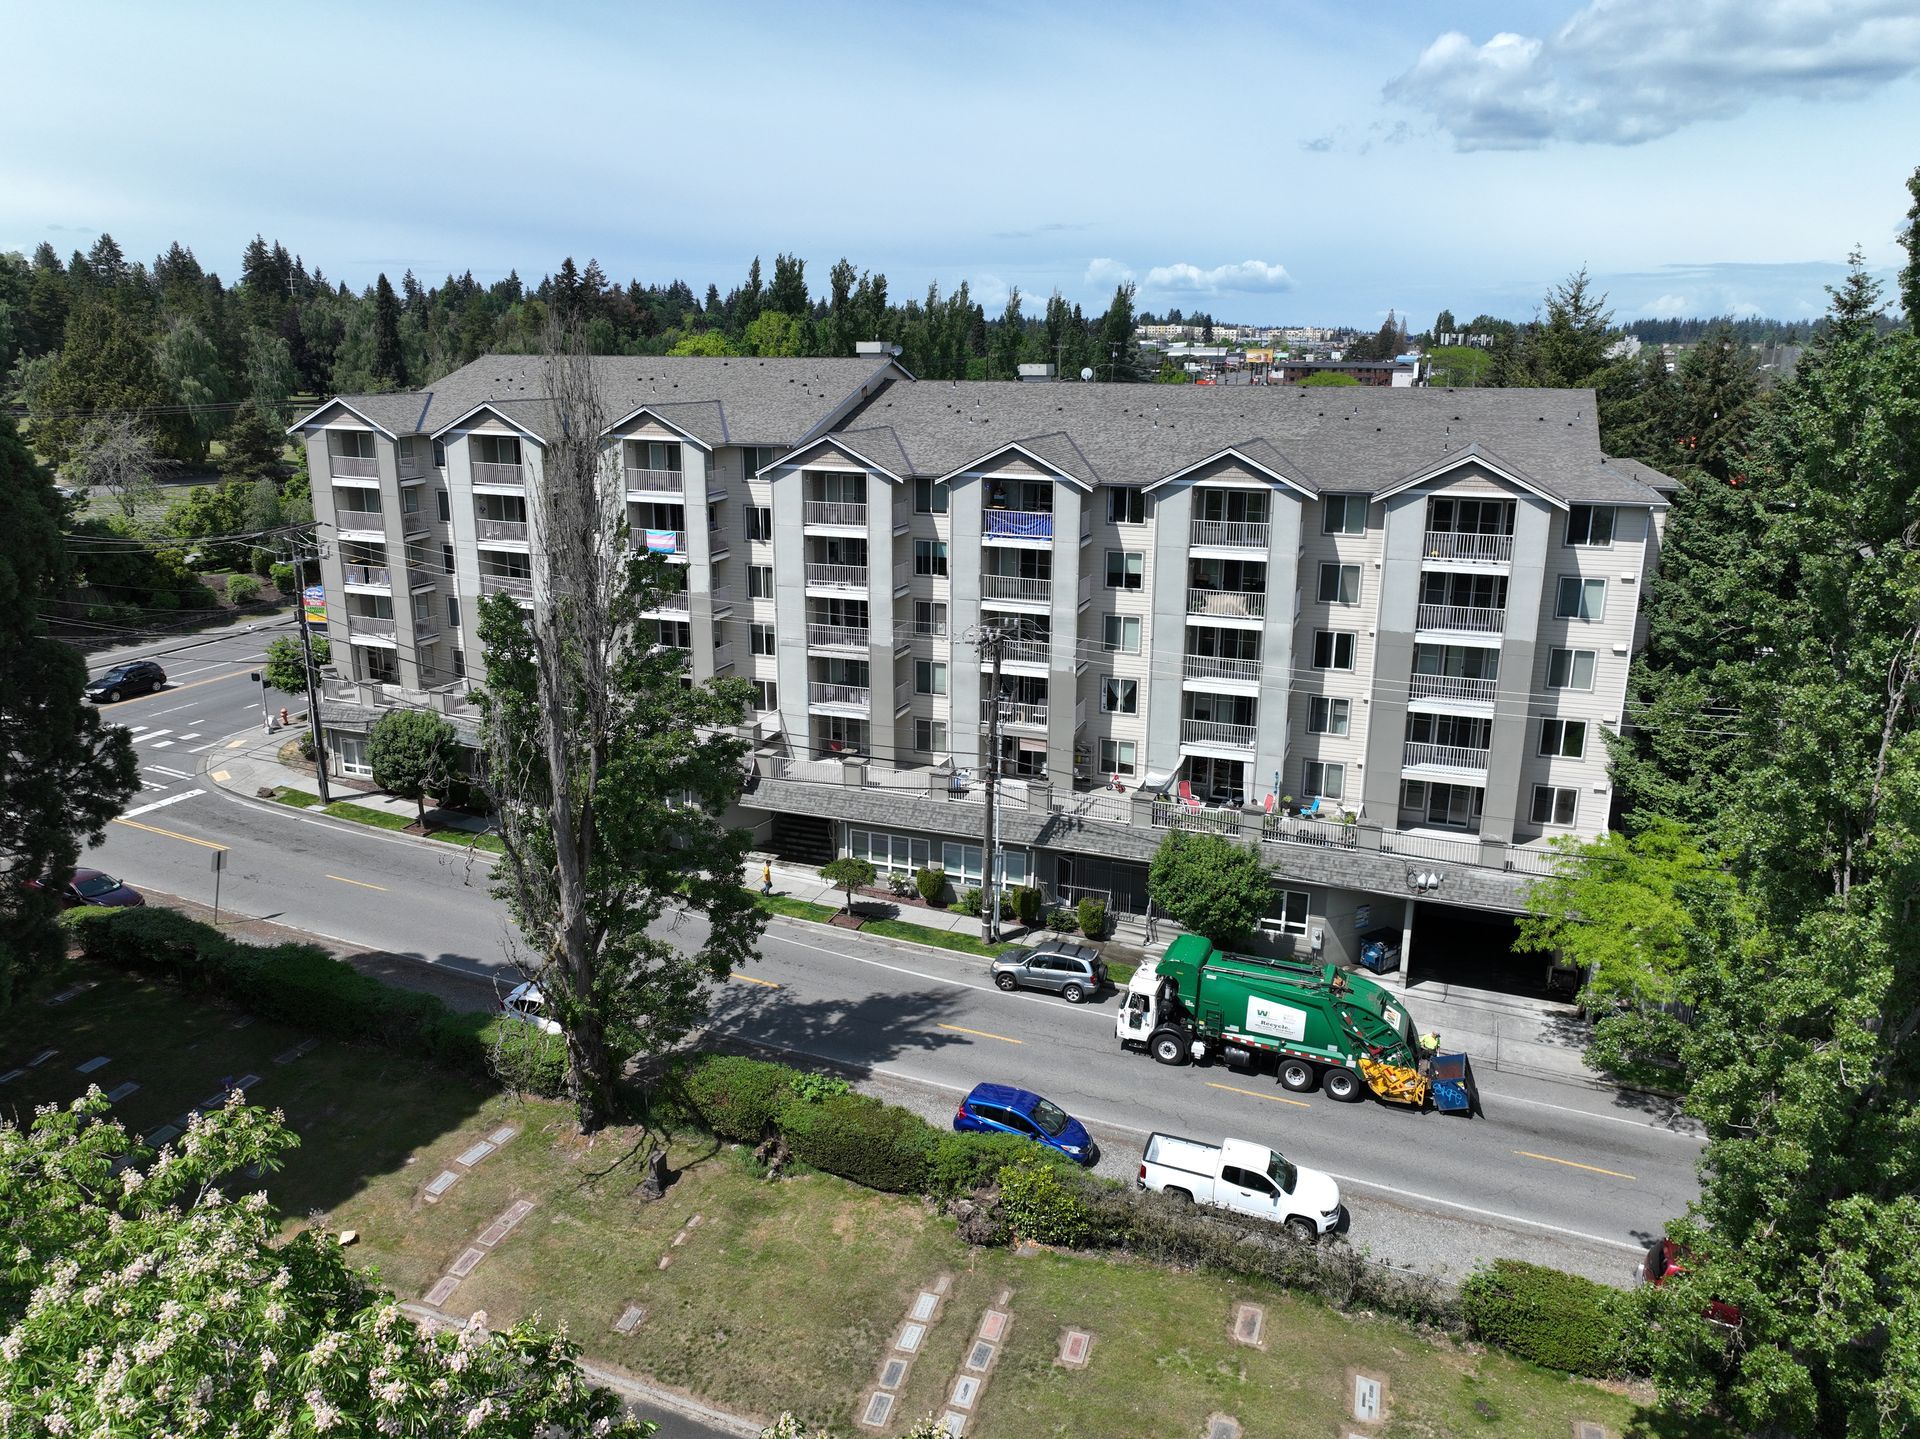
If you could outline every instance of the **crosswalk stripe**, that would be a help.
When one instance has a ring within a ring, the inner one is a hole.
[[[135,743],[141,743],[158,739],[174,732],[170,729],[162,728],[135,735]]]
[[[148,765],[144,767],[151,772],[166,775],[176,779],[188,779],[193,778],[191,774],[158,765]]]
[[[197,788],[172,795],[164,799],[126,811],[120,818],[130,819],[179,802],[203,794],[203,790]]]
[[[201,732],[186,732],[177,737],[182,742],[189,740],[198,738]]]
[[[157,741],[153,746],[154,749],[158,749],[170,747],[176,742],[170,739]]]

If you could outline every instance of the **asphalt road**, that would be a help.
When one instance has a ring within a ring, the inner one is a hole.
[[[1256,1139],[1339,1178],[1354,1219],[1350,1240],[1391,1262],[1456,1273],[1494,1255],[1536,1259],[1619,1282],[1639,1250],[1695,1193],[1698,1140],[1660,1106],[1624,1096],[1501,1074],[1482,1087],[1484,1116],[1472,1119],[1287,1094],[1269,1074],[1244,1075],[1219,1066],[1165,1068],[1116,1044],[1113,997],[1079,1008],[1045,995],[998,993],[980,961],[777,919],[765,934],[760,961],[722,992],[713,1027],[731,1039],[844,1064],[882,1092],[943,1123],[960,1093],[984,1078],[1040,1090],[1089,1124],[1104,1152],[1102,1171],[1128,1178],[1147,1132]],[[224,793],[205,779],[234,730],[258,721],[259,691],[245,676],[264,634],[161,659],[180,687],[109,708],[130,729],[153,788],[113,825],[93,861],[137,885],[204,901],[212,897],[211,853],[225,845],[221,908],[469,974],[503,992],[513,981],[510,926],[486,892],[486,860]]]

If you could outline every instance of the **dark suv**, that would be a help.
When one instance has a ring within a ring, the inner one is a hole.
[[[1059,994],[1070,1003],[1077,1004],[1099,993],[1106,983],[1105,967],[1097,952],[1090,947],[1061,940],[1049,940],[1029,950],[1015,951],[993,962],[991,968],[995,984],[1004,991],[1026,988],[1046,990]]]
[[[134,661],[116,666],[88,683],[85,690],[86,697],[97,702],[116,702],[124,697],[158,691],[166,685],[167,677],[161,666],[152,661]]]

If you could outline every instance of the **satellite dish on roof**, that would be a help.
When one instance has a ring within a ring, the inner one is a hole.
[[[1091,381],[1094,376],[1094,370],[1090,367],[1084,367],[1080,374],[1080,378],[1084,381]]]

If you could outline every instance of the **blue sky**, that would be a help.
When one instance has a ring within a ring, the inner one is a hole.
[[[621,279],[737,284],[753,254],[800,253],[816,290],[837,257],[886,273],[896,297],[966,278],[990,307],[1012,286],[1103,307],[1118,277],[1136,278],[1143,308],[1181,307],[1254,322],[1375,323],[1391,305],[1424,326],[1439,307],[1524,317],[1550,284],[1584,262],[1609,292],[1617,318],[1732,311],[1811,317],[1854,245],[1877,272],[1896,268],[1905,178],[1920,161],[1920,6],[1906,0],[1595,0],[1584,3],[1114,3],[516,4],[8,5],[9,84],[0,105],[0,248],[83,247],[102,229],[143,259],[177,238],[228,279],[256,229],[357,287],[379,272],[538,276],[569,253]]]

